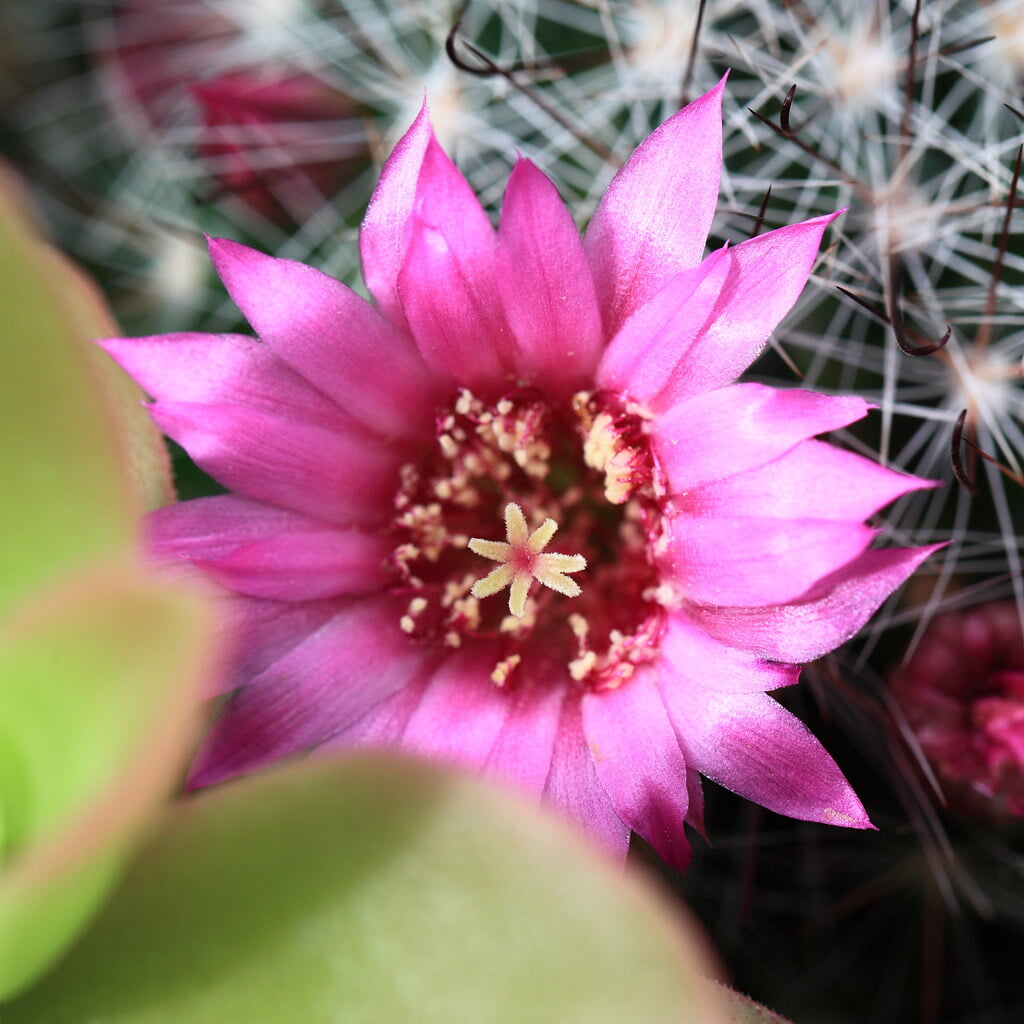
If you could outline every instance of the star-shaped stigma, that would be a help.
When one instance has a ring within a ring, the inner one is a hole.
[[[509,607],[512,614],[520,618],[524,617],[526,600],[533,580],[569,597],[578,596],[581,592],[579,585],[564,574],[578,572],[586,568],[587,561],[581,554],[571,555],[543,551],[559,527],[555,520],[547,518],[531,535],[523,512],[519,505],[509,502],[504,509],[507,543],[476,538],[469,539],[468,546],[475,554],[503,563],[473,585],[470,593],[477,598],[488,597],[510,586]]]

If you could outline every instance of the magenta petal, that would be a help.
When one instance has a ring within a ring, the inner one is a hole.
[[[414,338],[425,361],[441,378],[469,386],[479,392],[494,391],[511,371],[515,345],[503,317],[495,275],[496,233],[468,184],[434,139],[427,145],[417,190],[416,205],[409,226],[407,256],[398,280],[398,291]]]
[[[424,156],[429,143],[434,137],[425,101],[416,119],[398,143],[383,168],[360,229],[359,244],[364,281],[380,308],[392,323],[404,331],[408,329],[397,289],[398,278],[406,258],[409,230],[409,220],[415,204],[417,187]]]
[[[321,749],[325,751],[370,746],[392,748],[400,745],[405,728],[416,709],[429,682],[429,673],[423,673],[416,679],[383,701],[362,717],[333,736],[322,745]]]
[[[141,386],[147,393],[157,400],[215,405],[223,403],[272,412],[309,423],[346,429],[354,425],[338,405],[285,365],[270,349],[253,338],[242,335],[179,333],[142,338],[107,339],[99,343]]]
[[[673,725],[669,720],[652,669],[639,671],[623,685],[613,689],[586,693],[581,702],[584,727],[598,777],[619,816],[634,831],[650,842],[663,860],[683,871],[693,854],[683,831],[688,808],[686,765]]]
[[[177,560],[194,558],[215,560],[252,541],[270,535],[278,528],[316,522],[290,511],[230,494],[203,497],[162,507],[150,512],[145,521],[147,550],[158,561],[171,563]]]
[[[485,763],[503,727],[510,710],[510,697],[491,681],[490,674],[498,658],[496,645],[486,645],[451,654],[440,666],[429,683],[407,725],[401,741],[404,747],[415,752],[455,762],[471,767],[480,767]]]
[[[598,386],[607,390],[627,392],[631,398],[645,403],[661,392],[679,364],[688,359],[689,349],[700,335],[705,322],[712,313],[731,267],[727,249],[719,249],[697,266],[675,275],[647,302],[640,306],[626,319],[608,346],[597,372]]]
[[[586,231],[585,246],[592,268],[607,335],[613,335],[627,316],[653,295],[672,276],[699,263],[717,203],[722,160],[722,94],[725,78],[714,89],[689,104],[654,131],[636,150],[610,183]]]
[[[673,504],[686,514],[709,516],[741,515],[754,508],[760,516],[784,519],[805,518],[861,521],[896,499],[914,490],[937,485],[932,482],[895,472],[856,454],[819,441],[807,440],[798,444],[779,458],[762,466],[702,485],[683,497],[677,495]]]
[[[265,601],[230,595],[223,601],[230,654],[226,671],[220,680],[219,693],[226,693],[246,684],[303,642],[337,614],[347,603],[342,599],[296,602]]]
[[[543,683],[519,685],[514,693],[505,696],[510,705],[508,715],[490,753],[485,769],[486,773],[513,786],[521,793],[541,795],[551,769],[553,752],[557,737],[564,697],[563,690]]]
[[[687,610],[692,618],[710,634],[724,643],[747,649],[765,658],[791,662],[810,662],[834,649],[855,635],[888,596],[931,554],[944,545],[940,544],[922,548],[870,550],[841,570],[824,580],[799,602],[761,608],[741,607],[703,607],[696,604]]]
[[[415,340],[424,359],[439,377],[489,397],[498,394],[504,381],[513,379],[511,341],[507,327],[500,326],[500,308],[491,258],[481,259],[474,264],[466,263],[452,247],[443,227],[431,227],[416,220],[409,248],[409,257],[400,279],[400,292]]]
[[[268,348],[351,414],[385,436],[416,437],[432,420],[435,383],[411,341],[393,328],[373,307],[336,279],[297,261],[272,258],[233,241],[214,239],[209,243],[212,261],[232,298]]]
[[[530,161],[520,158],[512,170],[504,198],[498,235],[498,285],[508,323],[517,344],[515,371],[522,381],[540,386],[561,399],[582,388],[591,378],[603,341],[601,318],[591,275],[577,227],[550,180]]]
[[[348,594],[359,594],[377,590],[394,577],[386,562],[394,546],[384,538],[354,529],[343,530],[323,524],[309,529],[277,532],[274,536],[245,545],[216,560],[193,560],[220,584],[242,594],[264,599],[304,601]]]
[[[758,605],[779,604],[800,598],[810,587],[864,553],[876,532],[860,524],[828,520],[793,519],[785,520],[748,516],[718,519],[680,515],[669,522],[669,546],[664,565],[687,600],[716,605]]]
[[[857,828],[872,828],[865,810],[837,765],[806,726],[766,694],[721,694],[699,686],[678,685],[677,679],[663,679],[662,691],[669,714],[679,730],[687,757],[701,773],[736,793],[778,813],[805,820]]]
[[[686,359],[679,362],[652,406],[656,409],[666,408],[685,396],[699,394],[727,384],[736,379],[758,355],[774,329],[795,303],[805,285],[817,255],[824,228],[839,214],[832,214],[768,232],[727,250],[731,269],[714,310],[688,351]]]
[[[701,775],[692,765],[688,765],[686,778],[688,793],[688,804],[687,821],[706,841],[708,838],[705,824],[704,811],[704,795]]]
[[[310,600],[377,589],[393,578],[387,563],[393,545],[383,536],[356,529],[346,529],[259,502],[250,502],[228,494],[181,503],[156,510],[149,519],[149,549],[160,561],[187,560],[200,567],[223,586],[245,595],[272,600]]]
[[[797,681],[800,671],[799,665],[765,661],[746,651],[724,645],[710,636],[680,612],[669,616],[661,641],[660,652],[667,666],[663,671],[661,686],[673,685],[672,678],[678,678],[678,685],[697,685],[725,693],[763,692],[791,685]]]
[[[399,455],[373,442],[242,406],[161,402],[151,407],[151,416],[159,428],[187,450],[196,463],[224,486],[245,496],[274,504],[321,519],[351,523],[375,523],[389,508],[398,480]]]
[[[579,698],[566,689],[556,740],[544,793],[545,801],[558,809],[605,846],[613,856],[624,861],[628,848],[629,830],[617,813],[599,779],[583,728]]]
[[[192,768],[190,786],[206,786],[322,744],[365,716],[367,712],[429,670],[429,652],[411,644],[398,625],[406,603],[402,597],[388,597],[354,600],[239,691],[222,710]]]
[[[819,434],[843,427],[863,417],[871,406],[857,396],[832,397],[802,390],[781,390],[754,383],[745,383],[725,387],[679,403],[653,420],[652,433],[656,455],[666,473],[672,493],[684,493],[699,485],[736,474],[773,461],[800,442]]]

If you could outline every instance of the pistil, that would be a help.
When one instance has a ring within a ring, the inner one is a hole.
[[[469,539],[468,546],[472,552],[501,564],[473,585],[470,594],[479,599],[494,595],[506,587],[510,587],[509,612],[521,619],[525,614],[527,598],[533,579],[567,597],[577,597],[581,592],[580,586],[566,575],[586,569],[586,559],[580,554],[570,555],[544,551],[559,526],[554,519],[548,518],[530,534],[523,510],[515,503],[509,501],[504,510],[507,543],[476,538]]]

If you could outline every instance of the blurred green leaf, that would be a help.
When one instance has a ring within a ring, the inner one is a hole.
[[[601,858],[549,815],[472,777],[401,759],[364,755],[348,759],[303,761],[209,791],[174,808],[103,912],[58,969],[4,1010],[4,1024],[231,1024],[235,1022],[477,1024],[726,1023],[716,992],[700,975],[709,968],[701,943],[646,885]]]
[[[171,498],[166,450],[140,406],[141,394],[90,340],[115,329],[100,295],[66,260],[39,240],[14,179],[0,167],[0,348],[3,354],[0,395],[5,427],[0,434],[0,478],[5,486],[0,508],[0,849],[0,999],[24,985],[62,949],[109,888],[133,830],[169,789],[181,770],[194,735],[203,674],[211,669],[212,625],[207,601],[160,582],[137,567],[137,523],[142,510]]]
[[[0,478],[5,486],[0,515],[0,615],[18,598],[70,569],[105,556],[129,556],[133,550],[138,515],[147,504],[166,500],[170,493],[165,452],[151,425],[142,424],[138,390],[117,377],[121,373],[88,345],[95,332],[109,333],[112,325],[97,294],[66,261],[39,241],[22,212],[24,204],[8,175],[0,174],[0,337],[4,371],[0,376],[0,402],[5,425],[0,435]]]
[[[104,893],[134,828],[175,783],[194,737],[202,684],[210,669],[212,634],[207,603],[192,593],[120,567],[95,571],[51,589],[5,621],[0,633],[0,799],[7,825],[6,860],[0,873],[0,998],[18,989],[64,945]]]
[[[152,422],[144,403],[144,394],[131,377],[123,370],[95,343],[96,339],[115,336],[121,332],[95,283],[58,251],[46,247],[43,256],[53,265],[53,274],[60,283],[60,295],[66,319],[76,339],[82,343],[96,385],[105,399],[107,414],[113,418],[122,466],[137,501],[145,511],[170,503],[175,499],[168,448],[165,440]]]

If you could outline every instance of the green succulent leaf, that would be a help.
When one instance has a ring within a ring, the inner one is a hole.
[[[152,426],[143,422],[139,391],[89,341],[99,333],[110,333],[112,324],[99,297],[76,269],[40,242],[22,212],[24,204],[10,178],[0,172],[0,307],[4,312],[0,333],[4,369],[0,377],[0,403],[5,425],[0,437],[0,477],[5,485],[0,510],[0,616],[18,599],[67,570],[106,557],[128,557],[133,550],[138,516],[144,507],[168,500],[170,492],[166,452]]]
[[[139,406],[141,394],[90,340],[114,326],[98,293],[76,269],[38,239],[14,180],[0,168],[0,350],[3,354],[0,393],[5,428],[0,434],[0,477],[5,485],[0,507],[0,589],[0,1000],[27,983],[65,946],[108,889],[122,861],[132,832],[179,776],[195,733],[201,676],[210,670],[213,626],[207,601],[158,581],[137,566],[137,523],[142,510],[171,498],[165,448]]]
[[[174,807],[99,918],[55,971],[4,1011],[5,1024],[223,1024],[261,1022],[308,1024],[414,1021],[420,1024],[599,1024],[603,1022],[725,1024],[718,993],[702,976],[709,964],[700,942],[645,884],[606,861],[546,813],[482,782],[430,765],[380,755],[303,761],[209,791]]]
[[[0,802],[6,827],[0,866],[0,999],[22,986],[65,945],[108,887],[136,827],[175,783],[196,732],[200,685],[210,671],[212,637],[207,602],[193,594],[119,567],[88,573],[48,591],[5,621],[0,631]]]

